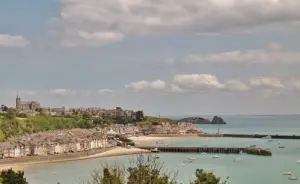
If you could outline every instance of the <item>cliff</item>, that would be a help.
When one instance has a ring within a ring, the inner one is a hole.
[[[221,117],[215,116],[214,117],[212,121],[211,121],[207,119],[200,117],[191,117],[180,119],[179,122],[187,122],[195,124],[226,124],[226,123]]]

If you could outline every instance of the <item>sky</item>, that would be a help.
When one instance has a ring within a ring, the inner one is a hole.
[[[91,107],[113,108],[120,106],[125,109],[144,110],[145,114],[169,116],[244,114],[300,114],[300,0],[141,0],[35,0],[21,1],[0,1],[0,104],[15,106],[15,98],[18,93],[22,100],[37,100],[45,107]]]

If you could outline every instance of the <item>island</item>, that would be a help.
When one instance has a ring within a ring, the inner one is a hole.
[[[226,123],[221,117],[215,116],[214,117],[212,121],[211,121],[207,119],[200,117],[191,117],[180,119],[179,122],[187,122],[195,124],[226,124]]]

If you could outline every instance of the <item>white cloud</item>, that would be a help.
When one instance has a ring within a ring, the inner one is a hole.
[[[124,35],[122,33],[114,32],[89,32],[80,30],[74,31],[75,30],[70,30],[67,35],[62,42],[61,45],[65,47],[74,47],[82,45],[93,46],[100,46],[105,45],[110,43],[122,41],[124,39]]]
[[[182,89],[178,86],[179,85],[174,84],[170,84],[170,92],[178,93],[182,93],[186,91]]]
[[[6,47],[10,48],[19,47],[25,47],[29,45],[29,43],[23,36],[19,35],[15,35],[15,36],[4,34],[0,34],[0,47]]]
[[[104,42],[108,43],[122,40],[123,36],[140,35],[175,34],[207,34],[227,32],[236,33],[247,32],[255,30],[268,29],[273,30],[288,29],[295,28],[300,19],[300,1],[296,0],[200,0],[165,0],[161,1],[153,0],[107,0],[103,1],[91,0],[60,0],[61,8],[60,16],[56,18],[62,34],[63,40],[70,45],[84,45],[90,42],[90,38],[99,39],[99,35],[93,33],[100,33],[100,41],[98,43],[103,41],[103,37],[105,37]],[[87,37],[79,34],[74,34],[73,37],[68,37],[70,30],[81,30],[89,34]],[[108,40],[102,33],[116,33],[119,39],[115,39],[115,35],[110,35]]]
[[[259,88],[284,88],[284,86],[279,78],[275,77],[271,77],[263,76],[261,77],[254,77],[250,79],[250,82],[251,86]]]
[[[108,89],[102,89],[97,91],[99,92],[97,93],[102,94],[110,93],[114,92],[114,90]]]
[[[279,91],[277,91],[273,89],[265,89],[260,92],[262,92],[262,96],[265,98],[269,98],[279,96],[283,94]]]
[[[239,80],[237,79],[233,79],[235,80],[230,80],[225,83],[226,90],[227,89],[228,89],[232,91],[246,91],[250,89],[243,83]]]
[[[71,91],[67,89],[52,89],[54,90],[50,90],[50,94],[59,96],[63,96],[67,95],[71,93]]]
[[[220,83],[217,78],[217,77],[210,74],[186,74],[182,75],[175,75],[173,79],[173,83],[177,84],[179,87],[186,88],[196,88],[200,87],[205,88],[224,88],[224,84]]]
[[[136,82],[131,82],[130,84],[126,84],[125,87],[131,89],[139,91],[140,90],[152,89],[159,90],[165,89],[167,86],[166,82],[165,82],[161,80],[149,81],[151,82],[144,80]]]
[[[224,62],[246,63],[268,63],[283,62],[287,63],[298,62],[300,61],[300,52],[293,52],[281,50],[281,46],[279,44],[273,43],[268,46],[267,49],[263,50],[239,50],[227,52],[215,53],[204,54],[200,53],[191,54],[184,58],[184,62],[191,63],[215,62],[220,62],[226,63]]]

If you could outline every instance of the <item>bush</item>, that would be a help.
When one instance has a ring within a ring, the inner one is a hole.
[[[91,181],[83,182],[81,184],[175,184],[178,172],[169,173],[164,170],[162,163],[155,159],[150,155],[139,155],[134,159],[130,161],[130,167],[126,168],[121,166],[115,165],[111,165],[107,164],[102,166],[101,170],[97,170],[93,172]],[[221,178],[217,177],[211,172],[206,172],[201,169],[197,169],[195,173],[196,179],[189,184],[220,184]],[[222,184],[226,184],[226,181],[222,183]]]
[[[0,177],[2,181],[2,184],[28,184],[28,183],[24,177],[24,172],[20,171],[18,171],[16,172],[11,169],[7,170],[2,170],[0,174]]]

